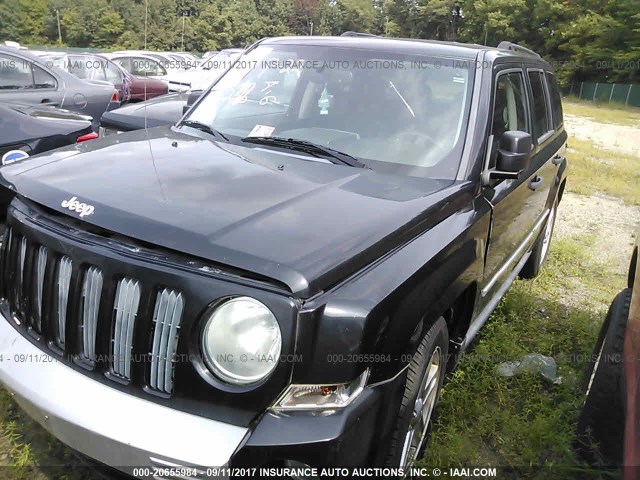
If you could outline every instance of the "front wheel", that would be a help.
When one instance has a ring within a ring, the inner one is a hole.
[[[430,328],[423,338],[409,366],[402,403],[396,421],[396,425],[391,440],[389,452],[386,461],[387,465],[392,466],[409,467],[419,459],[424,449],[434,409],[438,400],[444,376],[448,352],[448,332],[445,320],[441,316]]]

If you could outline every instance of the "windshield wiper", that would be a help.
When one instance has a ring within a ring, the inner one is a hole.
[[[244,142],[269,145],[301,151],[316,156],[328,157],[332,163],[345,165],[353,167],[370,169],[369,166],[352,156],[346,153],[328,147],[304,140],[292,138],[256,136],[242,138]]]
[[[218,136],[222,138],[227,141],[229,141],[228,137],[221,132],[215,129],[210,126],[200,122],[191,120],[185,120],[179,124],[188,126],[202,131],[210,134],[214,136]]]

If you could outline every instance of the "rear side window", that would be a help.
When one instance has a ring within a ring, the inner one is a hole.
[[[551,99],[551,107],[553,115],[553,123],[554,129],[559,128],[563,123],[563,116],[561,98],[559,87],[556,80],[555,75],[548,72],[546,74],[547,82]]]
[[[14,90],[29,89],[33,88],[33,77],[31,68],[29,62],[12,56],[0,54],[0,89],[5,90]]]
[[[35,88],[39,89],[40,88],[47,89],[52,88],[56,88],[56,81],[54,77],[43,69],[38,66],[34,64],[33,67],[33,73]]]
[[[114,84],[122,84],[123,80],[121,75],[117,68],[112,64],[108,63],[104,60],[100,60],[101,63],[104,64],[106,76],[106,80]]]
[[[544,84],[544,78],[541,71],[530,71],[528,74],[531,85],[533,97],[532,102],[533,108],[532,117],[533,115],[534,133],[535,138],[539,140],[543,136],[551,130],[550,113],[548,110],[547,96]]]

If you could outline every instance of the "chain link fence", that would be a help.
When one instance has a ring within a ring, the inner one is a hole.
[[[92,48],[81,48],[77,47],[57,46],[47,45],[43,46],[34,45],[27,47],[31,50],[38,51],[43,51],[55,53],[101,53],[108,52],[108,49]]]
[[[601,103],[615,103],[629,106],[640,107],[640,85],[633,84],[629,84],[589,82],[576,82],[562,88],[563,94],[567,96],[574,96],[582,100],[594,101]]]

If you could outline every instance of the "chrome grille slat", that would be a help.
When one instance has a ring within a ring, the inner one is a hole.
[[[22,303],[24,287],[25,282],[24,275],[25,262],[27,245],[27,241],[25,237],[21,237],[20,241],[18,259],[18,279],[16,292],[17,296],[17,304],[19,305]]]
[[[172,375],[173,365],[173,361],[177,348],[178,333],[183,307],[183,299],[182,295],[178,295],[175,302],[173,311],[171,315],[171,322],[168,342],[167,347],[167,354],[165,359],[164,378],[164,390],[168,393],[172,391],[173,387],[173,379]]]
[[[126,278],[119,281],[116,292],[116,297],[114,303],[115,322],[113,340],[113,361],[112,365],[114,373],[122,377],[129,379],[131,378],[131,364],[132,344],[135,321],[137,315],[141,292],[139,282],[132,279]]]
[[[96,267],[92,266],[87,270],[83,284],[82,291],[83,302],[82,317],[83,347],[83,353],[86,358],[93,361],[96,357],[95,352],[96,333],[100,298],[103,282],[103,273]]]
[[[69,295],[69,291],[72,269],[72,261],[69,257],[65,256],[59,260],[57,283],[57,323],[56,321],[57,329],[57,344],[63,348],[65,343],[67,310]]]
[[[10,273],[13,269],[12,267],[13,261],[13,247],[12,243],[13,235],[13,231],[11,227],[8,227],[6,233],[6,241],[3,266],[4,271],[2,272],[3,284],[3,294],[8,297],[10,294],[10,281],[9,277]]]
[[[150,387],[170,394],[173,389],[173,361],[177,348],[177,339],[184,306],[184,299],[182,293],[172,290],[165,289],[158,296],[155,304],[153,321],[154,325],[154,335],[151,355],[150,378]]]
[[[37,253],[36,278],[36,310],[37,314],[35,317],[36,326],[38,331],[41,332],[42,322],[42,309],[43,295],[44,281],[48,252],[46,247],[40,246]]]

